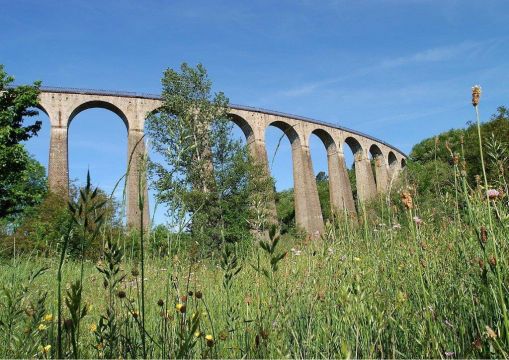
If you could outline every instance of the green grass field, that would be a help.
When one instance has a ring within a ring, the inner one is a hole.
[[[508,213],[505,199],[491,200],[489,209],[481,191],[470,194],[462,213],[456,212],[465,203],[444,197],[444,208],[450,208],[450,217],[435,209],[421,209],[418,214],[423,223],[417,225],[413,218],[415,210],[398,210],[394,205],[353,222],[340,221],[327,225],[327,233],[319,240],[298,240],[283,236],[272,254],[256,244],[235,254],[235,247],[226,255],[214,256],[206,260],[195,260],[190,252],[180,252],[172,258],[145,257],[145,279],[140,276],[140,266],[136,260],[122,260],[116,279],[126,276],[114,286],[104,286],[104,277],[89,260],[84,263],[82,307],[87,310],[81,320],[72,322],[68,294],[72,282],[80,278],[81,263],[67,259],[63,264],[62,289],[62,356],[87,358],[117,357],[270,358],[344,358],[351,357],[374,358],[508,358],[508,332],[509,276]],[[0,276],[3,289],[0,305],[1,333],[0,357],[54,357],[58,356],[57,329],[57,280],[58,258],[19,256],[2,262]],[[145,327],[142,322],[141,283],[145,286]],[[272,269],[269,259],[283,253],[287,254]],[[30,282],[30,274],[40,268],[48,269]],[[107,259],[102,259],[99,267],[113,269]]]

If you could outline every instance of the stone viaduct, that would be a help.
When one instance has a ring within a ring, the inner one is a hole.
[[[244,106],[230,105],[230,116],[232,121],[240,127],[245,135],[249,149],[254,159],[264,165],[269,172],[265,141],[265,131],[268,126],[274,126],[282,130],[289,139],[292,149],[295,208],[296,223],[311,234],[321,233],[324,226],[310,153],[309,144],[310,137],[313,133],[320,138],[327,150],[330,197],[331,206],[335,209],[355,212],[355,205],[343,153],[344,145],[348,145],[354,155],[357,193],[359,201],[366,201],[385,191],[405,164],[406,154],[394,147],[373,137],[353,130],[303,117]],[[140,227],[138,199],[140,189],[145,196],[144,217],[145,221],[149,220],[147,191],[145,185],[139,186],[141,168],[140,155],[145,155],[144,123],[148,114],[156,111],[161,105],[160,97],[155,95],[92,90],[42,87],[40,97],[40,109],[48,115],[51,125],[48,174],[49,187],[52,191],[68,196],[69,186],[68,161],[68,128],[74,117],[83,111],[92,108],[104,108],[117,114],[124,122],[128,131],[128,167],[126,185],[127,211],[127,223],[131,226]],[[375,160],[374,173],[372,170],[371,159]]]

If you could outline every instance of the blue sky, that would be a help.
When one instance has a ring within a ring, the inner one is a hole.
[[[483,87],[481,115],[485,120],[501,105],[509,105],[509,26],[507,22],[508,0],[479,1],[459,0],[386,0],[202,1],[112,1],[1,0],[0,61],[20,84],[42,79],[44,85],[156,93],[160,92],[160,79],[164,68],[176,68],[183,62],[205,64],[216,90],[224,91],[232,103],[260,107],[311,117],[362,131],[382,139],[408,152],[420,140],[453,127],[461,127],[474,118],[470,102],[470,87],[477,83]],[[119,118],[105,110],[89,110],[78,115],[70,126],[70,176],[82,183],[89,167],[96,183],[109,191],[125,169],[127,147],[125,127]],[[286,140],[273,162],[273,172],[279,189],[292,187],[290,148]],[[47,119],[42,116],[45,127],[38,137],[26,145],[42,163],[47,164],[49,135]],[[319,140],[312,138],[311,147],[315,172],[326,170],[325,150]],[[270,128],[266,138],[270,158],[281,132]],[[99,126],[102,130],[98,135],[92,135]],[[156,220],[165,221],[160,213]]]

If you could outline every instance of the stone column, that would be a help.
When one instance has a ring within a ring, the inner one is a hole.
[[[68,162],[68,130],[67,126],[62,127],[60,126],[52,126],[50,133],[50,144],[48,170],[48,183],[50,191],[67,199],[69,195],[69,185]]]
[[[265,141],[261,139],[255,139],[248,143],[248,148],[251,156],[256,163],[261,166],[261,172],[260,176],[265,177],[270,177],[270,170],[269,166],[267,153],[266,148]],[[275,194],[271,188],[270,193],[266,194],[265,203],[266,208],[267,212],[267,218],[268,226],[272,224],[277,225],[278,221],[276,205],[275,200]]]
[[[363,149],[359,149],[355,155],[355,168],[357,191],[358,197],[361,202],[370,200],[376,196],[376,186],[370,160],[364,153]]]
[[[389,171],[387,166],[382,155],[378,155],[375,159],[375,168],[376,184],[376,188],[378,193],[383,193],[387,191],[389,184]]]
[[[336,150],[328,151],[329,186],[330,199],[332,210],[336,212],[346,209],[351,214],[355,214],[356,211],[350,182],[343,154],[339,154]]]
[[[302,152],[304,167],[304,172],[301,172],[300,176],[304,176],[306,184],[306,208],[308,220],[308,225],[307,229],[308,233],[314,237],[318,237],[324,232],[324,224],[319,199],[315,175],[313,170],[312,161],[309,148],[308,146],[302,146]]]
[[[143,225],[146,230],[150,223],[149,213],[149,200],[148,196],[146,172],[144,159],[145,155],[145,142],[143,138],[143,130],[131,129],[128,132],[128,162],[126,188],[127,208],[127,226],[133,228],[140,228],[140,218],[139,201],[140,189],[143,196]]]

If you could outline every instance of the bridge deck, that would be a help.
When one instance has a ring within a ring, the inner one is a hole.
[[[302,116],[286,113],[260,108],[234,104],[228,105],[233,109],[250,111],[300,120],[337,129],[355,134],[369,139],[393,149],[401,154],[405,157],[408,157],[404,152],[380,139],[356,130],[345,127],[339,125]],[[95,95],[108,96],[115,96],[133,98],[138,98],[156,100],[161,100],[161,96],[155,94],[119,91],[115,91],[91,89],[72,88],[60,87],[43,86],[39,89],[44,92],[66,93],[73,94]]]

